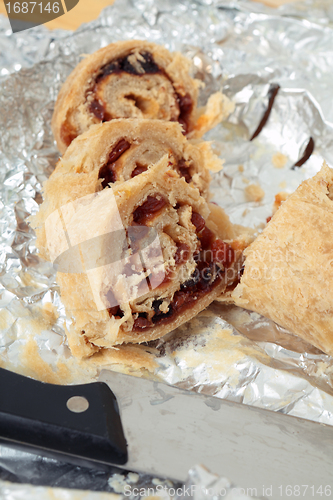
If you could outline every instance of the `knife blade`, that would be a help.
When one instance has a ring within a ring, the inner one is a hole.
[[[333,427],[326,425],[184,390],[165,384],[105,370],[101,372],[99,382],[75,386],[59,386],[42,383],[0,368],[0,439],[5,444],[75,463],[96,467],[115,466],[128,470],[147,473],[184,482],[189,469],[196,464],[202,464],[212,472],[228,478],[246,491],[252,491],[259,496],[264,495],[265,488],[270,487],[270,498],[276,499],[285,497],[285,488],[308,486],[301,498],[316,498],[315,492],[322,488],[331,487],[333,464]]]

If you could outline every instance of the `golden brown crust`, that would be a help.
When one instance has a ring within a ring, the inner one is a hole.
[[[52,120],[52,129],[60,151],[64,152],[74,138],[87,130],[94,124],[114,118],[143,118],[179,121],[192,137],[199,137],[228,115],[234,109],[229,100],[219,92],[210,97],[206,110],[197,108],[197,102],[199,82],[189,76],[190,62],[179,53],[171,53],[164,48],[151,42],[133,40],[113,43],[101,49],[82,60],[67,79],[59,93]],[[101,77],[101,73],[110,63],[120,61],[127,57],[132,69],[128,72],[118,68]],[[149,71],[149,62],[152,57],[153,65]],[[145,65],[148,69],[146,74],[142,73]],[[149,61],[144,61],[148,54]],[[156,71],[156,64],[160,71]]]
[[[333,224],[333,203],[332,199],[333,171],[325,164],[317,175],[301,184],[295,192],[284,201],[262,233],[249,247],[245,252],[245,267],[241,282],[232,294],[236,304],[264,315],[328,354],[333,355],[333,302],[331,290],[333,281],[333,234],[331,229]]]

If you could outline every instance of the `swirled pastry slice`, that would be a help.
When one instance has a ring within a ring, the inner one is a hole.
[[[60,286],[62,300],[73,323],[68,338],[73,351],[76,355],[87,356],[99,350],[125,343],[140,343],[159,338],[195,316],[224,291],[238,277],[240,252],[232,249],[232,243],[223,241],[208,227],[209,207],[204,198],[170,167],[171,158],[167,155],[142,174],[123,182],[119,182],[98,192],[94,192],[92,182],[90,193],[80,187],[91,174],[82,172],[65,173],[61,176],[53,174],[45,186],[45,201],[33,223],[37,229],[39,245],[43,247],[44,254],[58,265],[57,280]]]
[[[174,168],[192,187],[198,188],[201,194],[208,198],[210,178],[209,169],[217,171],[222,168],[222,162],[211,150],[209,143],[197,141],[194,145],[183,136],[181,127],[178,123],[133,119],[126,120],[122,119],[94,126],[88,131],[80,136],[68,149],[58,165],[53,175],[63,175],[63,173],[85,173],[82,177],[81,188],[85,192],[92,188],[97,191],[115,182],[128,180],[142,173],[152,164],[156,163],[166,154],[171,155],[170,167]]]
[[[228,99],[220,93],[213,94],[205,110],[197,110],[197,102],[199,81],[189,77],[190,62],[179,53],[171,53],[164,48],[151,42],[134,40],[114,43],[97,51],[83,60],[70,75],[60,91],[55,107],[52,123],[52,127],[59,149],[63,153],[75,137],[89,129],[91,125],[119,118],[144,118],[179,122],[183,127],[186,134],[201,136],[230,113],[233,107]]]
[[[333,277],[333,171],[325,164],[317,175],[301,184],[294,193],[284,201],[262,233],[245,251],[245,267],[241,282],[232,294],[236,304],[264,315],[328,354],[333,356],[333,298],[332,293]]]

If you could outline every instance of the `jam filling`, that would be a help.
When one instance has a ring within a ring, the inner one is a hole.
[[[198,267],[202,262],[207,263],[207,262],[220,263],[225,268],[230,266],[235,261],[235,253],[231,246],[224,242],[220,239],[215,237],[214,233],[210,229],[206,227],[204,218],[199,214],[193,211],[191,219],[192,224],[196,227],[196,233],[201,245],[201,250],[204,251],[204,258],[199,259]]]
[[[155,313],[152,319],[152,322],[155,324],[159,322],[161,320],[165,319],[169,317],[173,314],[173,310],[172,307],[169,307],[169,310],[165,313],[161,312],[159,308],[163,301],[159,299],[156,300],[155,299],[152,305],[154,312]]]
[[[148,167],[143,165],[137,165],[135,169],[133,171],[131,175],[132,178],[146,171]]]
[[[205,226],[205,221],[200,214],[193,212],[191,219],[196,228],[196,232],[201,244],[201,250],[197,255],[199,258],[197,262],[196,268],[191,278],[181,285],[180,289],[175,293],[172,301],[169,305],[168,311],[164,314],[159,308],[163,300],[157,299],[152,304],[154,315],[150,320],[146,313],[140,313],[138,318],[134,322],[133,331],[142,331],[152,327],[157,324],[166,323],[172,320],[175,314],[179,314],[191,306],[195,301],[200,299],[218,285],[223,277],[224,269],[228,268],[235,260],[235,253],[231,246],[219,239]],[[185,244],[179,242],[175,256],[175,261],[177,265],[186,261],[189,257],[189,247]],[[170,281],[166,275],[166,282]]]
[[[138,76],[145,74],[155,74],[163,72],[155,62],[152,55],[147,52],[140,53],[143,60],[137,60],[137,67],[133,66],[129,60],[130,54],[124,57],[110,63],[101,68],[100,72],[95,81],[97,83],[104,78],[109,75],[113,73],[120,73],[124,72],[130,74]],[[140,70],[138,69],[140,66]]]
[[[193,109],[193,101],[190,95],[186,94],[185,96],[181,96],[177,94],[179,108],[180,110],[180,114],[178,118],[178,122],[183,126],[185,136],[189,131],[189,118],[191,113]]]
[[[160,211],[167,203],[164,198],[158,199],[152,196],[148,196],[145,202],[134,211],[133,216],[133,221],[137,224],[144,225],[156,215],[156,213]]]
[[[145,74],[153,74],[164,73],[154,61],[152,55],[148,51],[140,54],[144,60],[141,61],[137,60],[137,65],[136,67],[132,65],[129,59],[131,54],[103,66],[95,80],[93,91],[93,93],[99,82],[111,74],[118,74],[125,73],[137,76],[141,76]],[[102,103],[97,99],[93,99],[89,106],[90,112],[103,122],[111,120],[112,118],[106,111]]]
[[[235,253],[231,246],[224,242],[220,239],[216,239],[211,245],[212,257],[213,262],[222,263],[224,268],[228,267],[234,262],[235,258]]]
[[[108,187],[109,183],[114,183],[117,179],[117,174],[115,170],[115,162],[120,158],[122,154],[130,148],[130,143],[124,139],[121,139],[112,150],[109,155],[108,161],[99,171],[98,179],[103,179],[102,184],[103,189]]]
[[[158,309],[162,302],[159,298],[153,302],[152,306],[155,313],[151,320],[147,318],[147,313],[140,313],[138,318],[134,321],[133,330],[140,331],[150,328],[157,324],[162,324],[171,321],[175,314],[178,314],[189,308],[195,301],[200,299],[215,287],[220,281],[222,277],[219,265],[213,262],[199,262],[196,270],[191,279],[184,283],[179,290],[175,293],[172,301],[169,305],[168,311],[164,313]]]
[[[174,258],[176,266],[177,265],[185,263],[189,258],[190,256],[190,249],[187,244],[182,243],[178,243],[177,245],[177,249]]]
[[[119,319],[123,317],[123,312],[119,306],[115,306],[113,307],[108,309],[108,312],[111,318],[113,316],[117,319]]]
[[[145,52],[140,53],[143,60],[137,60],[135,67],[130,61],[130,54],[124,57],[109,63],[102,67],[95,80],[93,88],[88,91],[94,93],[99,82],[109,75],[114,73],[118,74],[125,73],[140,77],[145,74],[162,74],[173,84],[166,72],[157,65],[154,60],[152,54]],[[189,130],[189,118],[193,108],[193,101],[191,97],[188,93],[182,96],[175,92],[179,108],[179,113],[178,122],[183,126],[185,135]],[[90,112],[96,116],[99,120],[103,122],[111,120],[112,118],[106,111],[104,105],[97,99],[93,99],[89,105]]]
[[[191,219],[192,224],[196,227],[197,236],[200,241],[202,250],[208,250],[212,247],[215,237],[213,233],[210,229],[206,227],[204,218],[199,214],[193,211]],[[221,241],[220,239],[216,241]]]
[[[235,260],[235,253],[232,247],[218,238],[206,227],[204,218],[199,214],[193,211],[191,220],[196,229],[196,233],[200,242],[201,249],[194,257],[198,257],[195,270],[190,279],[181,285],[180,289],[174,294],[172,302],[169,304],[167,313],[160,311],[161,299],[155,299],[152,304],[152,308],[154,312],[153,318],[148,318],[148,314],[144,312],[139,313],[133,324],[133,331],[141,332],[156,325],[170,322],[175,314],[179,314],[189,308],[195,301],[200,299],[215,288],[221,281],[225,269],[229,267]],[[144,224],[167,204],[163,198],[160,200],[149,195],[145,203],[136,209],[133,216],[133,220],[138,224]],[[187,244],[182,243],[178,243],[175,255],[175,263],[178,265],[188,260],[190,250]],[[108,309],[109,315],[121,318],[123,314],[119,306]],[[164,283],[171,281],[170,277],[167,272],[163,282]]]
[[[96,99],[92,101],[90,105],[90,110],[100,121],[104,122],[105,120],[105,111],[104,106]]]
[[[107,309],[110,317],[114,316],[117,319],[123,317],[123,312],[119,306],[120,305],[117,305]],[[106,297],[111,302],[115,302],[115,297],[112,291],[113,290],[109,290]]]
[[[151,323],[149,319],[147,317],[146,313],[139,313],[139,316],[134,321],[133,329],[138,330],[143,330],[147,328],[151,327]]]
[[[177,167],[179,172],[182,177],[184,177],[186,182],[189,183],[191,182],[192,178],[190,172],[189,167],[184,160],[180,160],[178,163]]]
[[[77,133],[75,129],[67,122],[69,121],[65,121],[61,126],[60,133],[61,139],[65,144],[67,148],[71,143],[77,136]]]
[[[196,232],[200,232],[205,226],[205,221],[203,217],[199,214],[193,211],[191,219],[192,224],[196,227]]]

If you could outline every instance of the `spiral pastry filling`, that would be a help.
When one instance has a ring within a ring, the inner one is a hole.
[[[110,152],[106,163],[100,168],[97,179],[101,179],[103,189],[107,187],[114,182],[135,177],[146,171],[151,163],[157,158],[153,156],[151,151],[156,146],[160,148],[160,144],[154,144],[154,139],[151,142],[149,151],[145,145],[143,150],[136,144],[129,142],[129,140],[122,138],[112,148]],[[192,182],[193,177],[198,171],[193,161],[185,159],[182,157],[177,159],[173,165],[170,160],[170,164],[174,168],[181,177],[183,177],[188,184]],[[174,153],[169,149],[171,157]],[[167,146],[164,151],[167,152],[169,148]]]
[[[183,126],[185,135],[189,130],[189,117],[193,109],[194,104],[193,100],[189,94],[182,95],[175,90],[173,82],[166,72],[156,64],[151,53],[143,51],[130,54],[109,63],[100,69],[91,88],[87,92],[87,99],[90,111],[99,121],[104,122],[116,118],[125,117],[158,119],[170,121],[177,121]]]
[[[202,83],[191,76],[191,61],[178,52],[172,53],[158,44],[141,40],[131,40],[113,43],[84,58],[72,72],[64,83],[58,95],[52,119],[52,129],[60,151],[64,153],[74,139],[84,133],[95,125],[120,119],[148,119],[156,121],[180,123],[182,133],[190,138],[200,138],[208,131],[229,115],[235,106],[220,92],[211,95],[205,106],[198,107],[198,94]]]
[[[166,325],[172,321],[174,317],[193,307],[193,303],[199,300],[204,296],[209,294],[224,278],[225,271],[236,260],[236,253],[230,245],[218,238],[214,234],[206,225],[205,219],[198,213],[192,210],[191,223],[196,236],[196,248],[191,256],[191,247],[179,240],[175,242],[175,247],[173,257],[173,267],[167,267],[164,280],[157,288],[149,312],[137,312],[141,309],[133,303],[133,320],[132,333],[145,331],[158,325]],[[177,212],[187,208],[185,204],[171,207],[163,197],[157,196],[150,196],[134,211],[132,225],[157,225],[157,219],[165,209]],[[184,281],[180,281],[171,298],[166,296],[167,300],[163,299],[163,291],[167,289],[172,281],[178,281],[179,267],[186,264],[188,260],[194,261],[194,271]],[[120,307],[109,309],[110,316],[116,315],[120,318],[124,315]],[[167,231],[167,227],[162,229]]]
[[[72,323],[67,335],[69,344],[75,355],[84,357],[111,347],[148,342],[159,338],[193,318],[238,281],[242,250],[237,244],[235,231],[223,210],[208,203],[210,176],[208,167],[219,167],[221,162],[212,152],[209,143],[187,141],[178,122],[139,119],[116,119],[92,127],[75,139],[44,186],[44,201],[33,221],[37,234],[37,245],[43,255],[57,265],[57,281],[60,287],[61,297]],[[133,77],[139,71],[133,62],[124,58],[109,70],[123,72],[127,67]],[[142,64],[147,71],[157,71],[153,61],[147,56]]]

